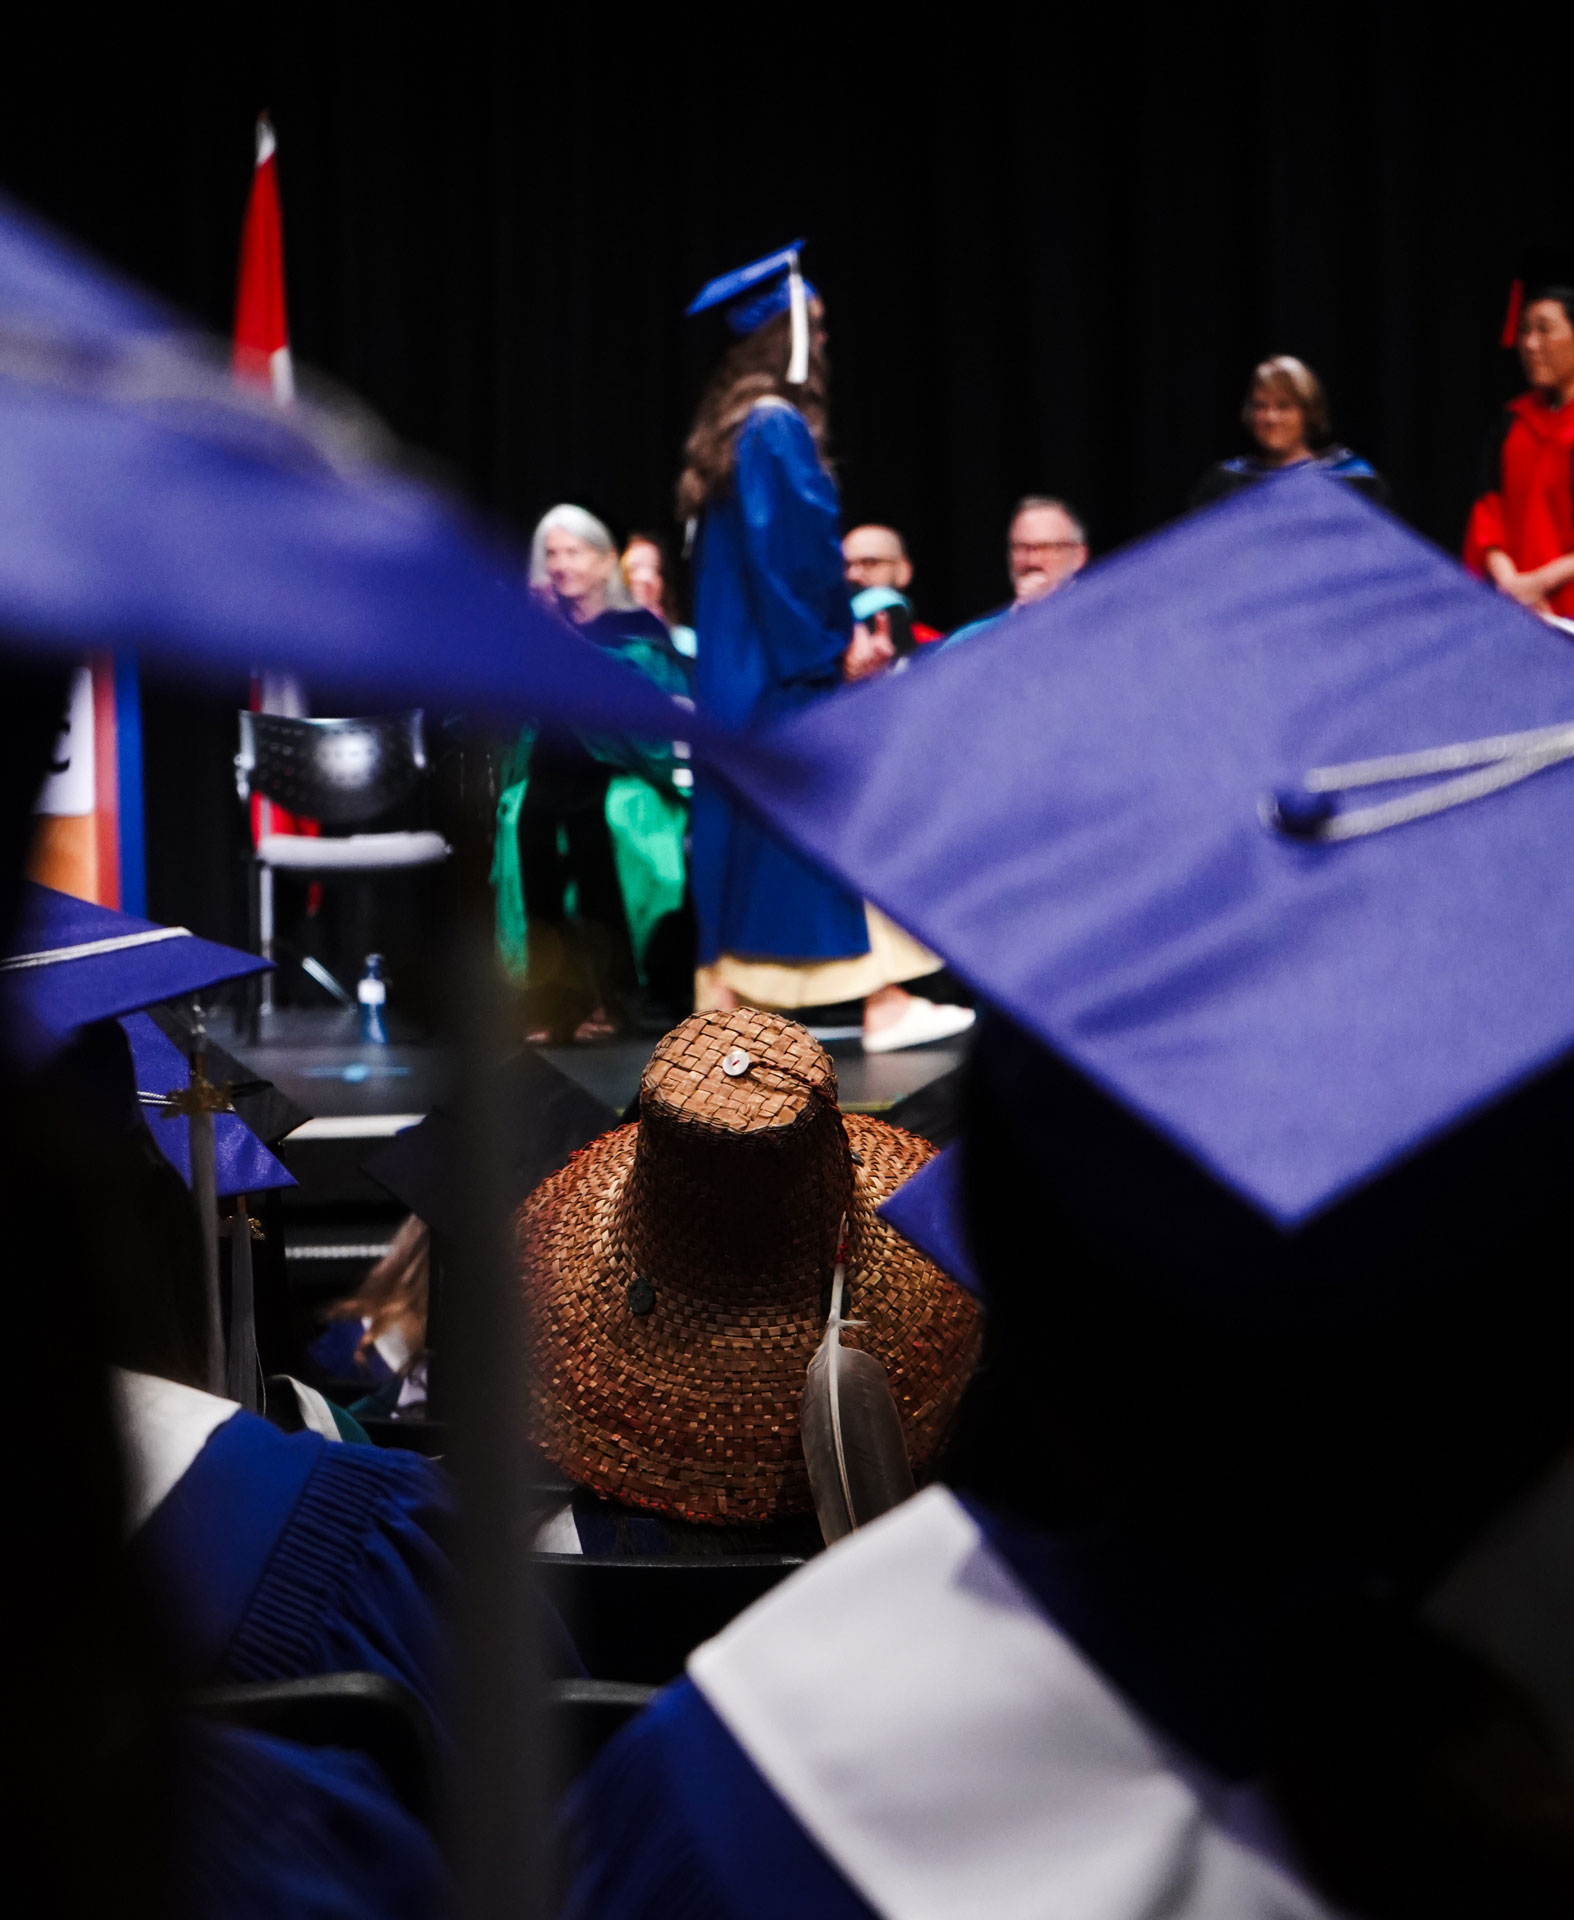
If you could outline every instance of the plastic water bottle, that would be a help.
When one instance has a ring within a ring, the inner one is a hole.
[[[382,972],[383,956],[374,953],[366,957],[365,970],[356,988],[360,1011],[360,1037],[363,1044],[388,1045],[388,1038],[384,1017],[387,989]]]

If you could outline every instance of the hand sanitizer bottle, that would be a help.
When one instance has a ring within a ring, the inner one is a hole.
[[[360,1012],[360,1038],[363,1044],[388,1045],[388,1038],[384,1018],[387,989],[382,972],[383,956],[374,953],[366,957],[364,974],[356,986]]]

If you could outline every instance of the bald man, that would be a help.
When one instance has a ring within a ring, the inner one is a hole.
[[[905,592],[913,577],[913,568],[900,535],[894,528],[872,524],[855,527],[843,539],[844,574],[849,584],[856,592],[875,585]]]
[[[872,587],[886,588],[906,596],[913,577],[913,567],[900,534],[894,528],[869,523],[850,530],[843,539],[844,574],[850,590],[855,594]],[[943,638],[941,631],[915,621],[911,625],[914,639],[922,644]]]

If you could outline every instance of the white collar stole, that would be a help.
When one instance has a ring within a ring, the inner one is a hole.
[[[162,1378],[112,1367],[111,1381],[129,1481],[126,1531],[129,1536],[145,1523],[186,1473],[213,1433],[242,1410],[238,1403]]]
[[[1204,1785],[1174,1757],[1029,1597],[952,1494],[936,1486],[825,1553],[691,1656],[689,1676],[787,1807],[871,1905],[891,1920],[1288,1920],[1330,1920],[1330,1911],[1248,1831],[1272,1826],[1256,1794]]]

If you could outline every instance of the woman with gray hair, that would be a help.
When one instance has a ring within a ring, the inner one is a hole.
[[[504,760],[493,868],[500,952],[507,970],[526,987],[528,1035],[534,1042],[609,1039],[630,1025],[651,937],[661,920],[682,909],[687,806],[673,779],[672,745],[604,735],[584,736],[549,725],[524,729]],[[583,509],[564,503],[543,516],[531,541],[530,580],[533,589],[588,640],[609,650],[671,694],[687,695],[687,673],[662,621],[636,605],[619,569],[617,547],[607,526]]]

